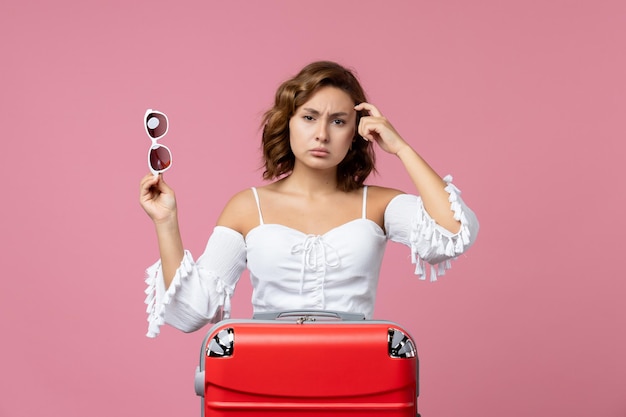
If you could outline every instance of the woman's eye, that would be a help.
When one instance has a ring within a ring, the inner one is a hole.
[[[333,124],[338,125],[344,125],[346,122],[344,120],[340,119],[336,119],[332,121]]]
[[[315,119],[313,117],[309,115],[306,115],[302,117],[304,118],[304,119],[308,121],[311,121]]]

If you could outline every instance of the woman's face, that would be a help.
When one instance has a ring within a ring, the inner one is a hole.
[[[295,169],[300,163],[315,169],[336,169],[337,165],[344,159],[350,147],[355,134],[356,124],[356,112],[354,108],[355,104],[347,93],[336,87],[328,86],[320,89],[306,102],[296,110],[289,122],[290,140],[291,149],[295,156]]]

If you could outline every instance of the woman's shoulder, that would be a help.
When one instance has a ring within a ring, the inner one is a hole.
[[[403,191],[397,189],[380,186],[372,185],[368,185],[367,188],[368,203],[378,204],[386,207],[389,202],[398,195],[405,194]]]
[[[395,189],[381,186],[367,185],[367,217],[379,224],[380,227],[384,229],[384,223],[385,213],[388,205],[396,196],[404,194],[402,191]]]
[[[232,196],[225,206],[217,221],[217,225],[224,226],[237,231],[245,236],[250,229],[258,224],[259,217],[254,194],[252,187],[241,190]]]

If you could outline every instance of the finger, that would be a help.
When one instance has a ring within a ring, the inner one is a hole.
[[[155,188],[158,193],[159,194],[175,198],[175,193],[173,189],[165,182],[163,178],[163,174],[159,174],[159,179],[158,183],[152,188]]]
[[[155,176],[152,174],[148,174],[144,180],[141,185],[140,195],[140,199],[147,201],[152,200],[156,198],[161,194],[169,192],[169,188],[164,182],[160,176]]]
[[[382,113],[379,111],[377,107],[370,103],[364,102],[359,104],[353,108],[358,111],[360,111],[364,110],[368,111],[371,116],[378,117],[382,117]]]
[[[152,175],[153,174],[148,174],[141,180],[140,185],[141,190],[147,190],[154,186],[159,182],[159,178]]]
[[[372,139],[369,135],[369,130],[367,127],[366,122],[366,118],[361,118],[358,128],[358,132],[361,137],[367,141],[369,141]]]
[[[368,140],[378,140],[379,136],[384,125],[380,121],[381,119],[370,117],[363,117],[360,121],[358,129],[359,134],[363,137]]]
[[[149,173],[145,175],[141,180],[142,184],[145,181],[153,178],[153,174],[151,173]]]

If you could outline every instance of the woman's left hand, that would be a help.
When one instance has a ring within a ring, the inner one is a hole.
[[[409,146],[399,134],[388,120],[381,113],[374,105],[364,102],[355,106],[355,110],[360,111],[366,111],[370,115],[361,117],[357,132],[365,139],[369,141],[374,141],[385,151],[389,153],[396,154],[404,147]]]

